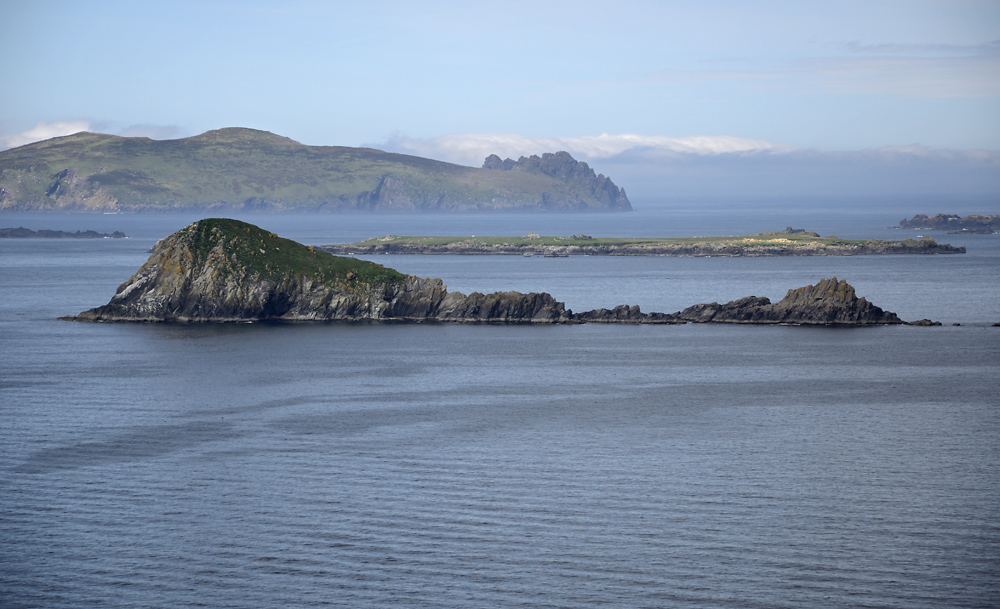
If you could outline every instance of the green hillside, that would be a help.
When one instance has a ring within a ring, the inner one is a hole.
[[[268,132],[242,128],[227,128],[177,140],[156,140],[87,133],[56,138],[0,152],[0,211],[119,211],[124,212],[198,210],[321,211],[465,211],[532,210],[549,211],[632,210],[624,190],[563,152],[509,162],[502,168],[474,168],[366,148],[308,146]]]

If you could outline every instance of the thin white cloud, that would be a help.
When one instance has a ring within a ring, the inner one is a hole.
[[[997,55],[1000,51],[1000,40],[995,40],[982,44],[975,45],[935,44],[928,43],[920,44],[895,44],[891,43],[873,44],[863,44],[857,41],[853,41],[846,44],[846,49],[851,53],[870,55],[893,55],[918,56],[922,55],[933,56],[980,56]]]
[[[988,55],[966,57],[908,57],[888,56],[811,61],[803,71],[802,78],[817,87],[846,93],[883,94],[915,98],[979,98],[1000,96],[1000,57]]]
[[[0,149],[8,149],[51,138],[75,134],[90,129],[90,122],[82,120],[72,120],[47,123],[38,123],[32,128],[22,132],[13,134],[0,134]]]
[[[1000,40],[978,45],[908,45],[888,44],[866,45],[852,43],[846,46],[847,55],[800,60],[771,69],[748,68],[686,69],[667,69],[648,75],[649,80],[663,83],[682,84],[697,84],[705,82],[741,82],[751,86],[858,94],[888,95],[912,98],[979,98],[1000,96]]]
[[[711,155],[734,153],[787,152],[795,149],[765,141],[729,136],[697,136],[677,138],[628,134],[569,137],[535,137],[506,133],[473,133],[448,135],[432,138],[412,138],[400,135],[393,136],[383,143],[373,146],[390,151],[436,159],[469,166],[480,166],[488,155],[496,154],[502,158],[517,158],[546,152],[567,151],[577,159],[590,161],[610,158],[638,150],[700,155]]]

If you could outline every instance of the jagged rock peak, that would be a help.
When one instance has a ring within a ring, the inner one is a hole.
[[[834,277],[830,279],[823,279],[816,284],[788,290],[786,296],[777,304],[789,308],[803,305],[821,303],[825,306],[832,307],[855,306],[858,301],[864,301],[864,298],[858,298],[854,287],[850,285],[844,280],[839,280]]]
[[[613,209],[631,209],[631,205],[623,188],[619,188],[607,177],[602,174],[597,174],[586,162],[576,161],[566,150],[553,153],[545,153],[541,155],[521,156],[516,162],[509,158],[502,160],[495,153],[486,158],[483,165],[484,169],[508,171],[516,170],[540,173],[563,181],[583,184],[597,200]]]
[[[833,325],[840,324],[863,325],[904,324],[894,313],[885,311],[862,298],[857,298],[854,287],[835,277],[821,280],[817,284],[789,290],[786,296],[778,303],[771,303],[769,298],[750,296],[724,304],[712,303],[695,305],[675,314],[677,318],[694,322],[739,323],[781,323],[815,325]]]
[[[545,153],[541,155],[522,156],[516,161],[509,158],[502,160],[494,153],[485,159],[483,169],[506,170],[518,169],[528,171],[536,171],[554,177],[565,179],[573,177],[596,178],[596,174],[586,162],[576,161],[566,150],[553,153]]]

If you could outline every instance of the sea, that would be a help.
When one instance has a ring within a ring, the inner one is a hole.
[[[0,226],[127,233],[129,239],[2,239],[0,248],[0,608],[165,607],[390,607],[995,608],[1000,606],[1000,326],[1000,235],[959,235],[892,229],[906,214],[879,208],[735,208],[666,204],[618,214],[230,214],[309,245],[351,242],[382,235],[501,235],[682,236],[744,234],[795,227],[848,238],[898,239],[926,234],[968,249],[964,255],[753,258],[408,256],[382,255],[367,258],[409,274],[442,278],[452,292],[546,291],[575,311],[626,304],[670,314],[693,304],[757,295],[779,300],[788,291],[836,275],[873,303],[907,320],[932,319],[943,326],[839,327],[688,325],[490,325],[431,323],[92,324],[57,320],[105,303],[142,263],[157,240],[206,215],[0,214]]]

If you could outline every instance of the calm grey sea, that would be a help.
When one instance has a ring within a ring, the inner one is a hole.
[[[626,303],[668,313],[701,302],[757,295],[780,298],[786,290],[837,275],[875,303],[908,319],[940,319],[945,327],[824,328],[703,326],[551,326],[352,324],[141,325],[77,324],[54,319],[105,303],[146,258],[149,246],[198,217],[1,214],[0,226],[127,232],[129,240],[0,240],[0,606],[5,607],[773,607],[997,607],[1000,599],[1000,327],[1000,235],[934,236],[969,248],[967,255],[748,259],[708,258],[375,257],[406,273],[442,277],[453,291],[546,290],[575,310]],[[239,216],[287,237],[317,245],[387,234],[542,234],[645,235],[735,234],[795,226],[844,237],[898,238],[912,235],[886,229],[900,214],[713,214],[696,209],[613,215]]]

